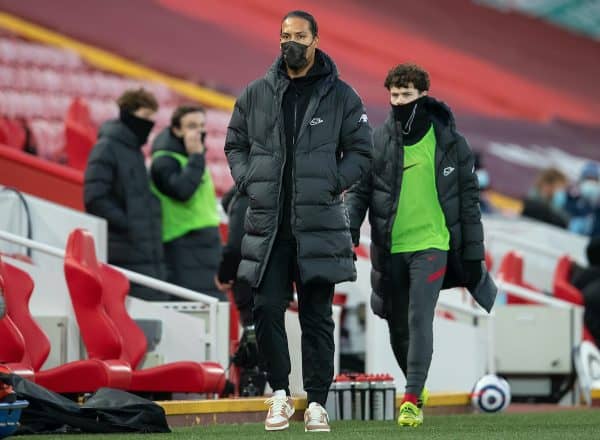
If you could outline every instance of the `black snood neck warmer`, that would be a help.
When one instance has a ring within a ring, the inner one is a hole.
[[[409,103],[400,105],[392,105],[394,118],[398,123],[401,130],[404,143],[410,145],[420,140],[428,131],[431,122],[427,111],[424,104],[428,96],[423,96]]]
[[[133,132],[138,140],[140,146],[144,145],[147,142],[149,134],[154,126],[154,122],[146,119],[135,116],[134,114],[127,111],[121,110],[119,119]]]

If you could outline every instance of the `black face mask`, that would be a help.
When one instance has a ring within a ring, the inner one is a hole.
[[[135,116],[134,114],[126,111],[120,111],[120,119],[135,135],[138,140],[140,146],[146,143],[149,135],[154,126],[154,122],[146,119]]]
[[[297,71],[303,68],[308,64],[308,60],[306,57],[306,53],[309,46],[301,44],[297,42],[293,41],[289,41],[281,44],[281,49],[282,55],[289,69],[293,71]]]
[[[422,96],[409,103],[398,105],[392,105],[392,108],[395,120],[401,124],[404,136],[410,133],[414,126],[419,125],[428,116],[423,105],[426,98],[426,96]]]

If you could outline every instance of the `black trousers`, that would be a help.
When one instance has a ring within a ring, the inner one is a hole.
[[[431,362],[433,351],[433,323],[435,308],[443,282],[447,261],[447,252],[435,249],[428,249],[423,251],[404,253],[392,254],[391,260],[392,266],[392,292],[388,299],[391,311],[388,323],[392,348],[398,363],[406,378],[406,392],[418,397],[423,389]]]
[[[254,290],[254,318],[258,346],[261,357],[265,362],[269,383],[274,390],[283,389],[289,391],[289,376],[291,368],[284,318],[286,309],[292,298],[294,281],[298,295],[299,318],[302,332],[301,340],[303,383],[309,402],[317,402],[324,406],[334,373],[334,323],[332,317],[332,302],[335,284],[325,283],[313,283],[305,284],[300,280],[297,262],[296,243],[293,239],[285,240],[277,237],[260,286]]]

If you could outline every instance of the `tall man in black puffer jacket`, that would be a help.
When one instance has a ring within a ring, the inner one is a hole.
[[[101,126],[98,139],[90,154],[84,176],[84,200],[86,212],[106,219],[108,223],[108,262],[112,264],[162,280],[165,278],[165,273],[161,235],[161,211],[159,201],[151,192],[145,161],[141,148],[147,142],[148,136],[154,125],[153,119],[158,107],[155,97],[144,89],[126,91],[118,100],[120,114],[118,119],[108,121]],[[171,295],[133,284],[129,294],[145,300],[165,301],[170,299]]]
[[[238,276],[253,287],[255,296],[254,315],[259,349],[266,362],[269,383],[275,391],[265,422],[266,430],[285,430],[294,411],[289,389],[290,362],[284,323],[284,314],[295,282],[298,293],[299,317],[302,330],[302,368],[309,406],[305,414],[305,430],[310,431],[329,431],[327,415],[323,407],[333,375],[334,342],[333,338],[332,301],[335,283],[356,279],[348,217],[341,194],[365,175],[371,165],[371,132],[362,102],[353,89],[339,79],[336,67],[331,58],[317,48],[319,40],[316,20],[303,10],[286,14],[282,23],[280,41],[282,53],[264,77],[251,83],[237,100],[228,130],[225,149],[233,177],[239,190],[248,195],[249,201]]]
[[[407,380],[406,392],[398,421],[401,426],[419,426],[423,420],[422,405],[428,396],[424,386],[433,353],[433,322],[435,305],[442,287],[465,286],[481,301],[478,294],[482,293],[488,299],[482,303],[489,309],[496,291],[482,265],[484,258],[483,231],[480,217],[478,183],[474,168],[474,156],[465,140],[456,130],[453,115],[446,105],[428,96],[429,77],[426,71],[416,65],[402,64],[390,71],[384,85],[389,90],[392,110],[383,126],[375,130],[372,172],[346,194],[354,242],[358,244],[359,230],[368,208],[372,239],[371,251],[373,296],[372,303],[374,312],[388,321],[392,349]],[[479,285],[482,280],[488,281],[484,288]]]

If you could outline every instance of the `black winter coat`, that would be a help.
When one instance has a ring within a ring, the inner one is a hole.
[[[435,167],[438,197],[450,235],[450,248],[444,288],[465,286],[465,277],[462,260],[484,260],[483,231],[479,206],[479,194],[477,178],[474,172],[474,156],[466,141],[456,130],[453,115],[445,104],[429,97],[425,104],[433,124],[436,138]],[[371,228],[371,255],[372,267],[371,280],[373,291],[384,299],[390,288],[391,261],[390,256],[392,228],[396,214],[402,181],[404,157],[403,142],[391,113],[384,125],[374,130],[374,142],[373,165],[371,173],[347,193],[346,198],[353,234],[357,235],[368,208]]]
[[[309,103],[295,145],[293,154],[291,227],[297,243],[297,253],[300,276],[303,283],[316,282],[336,283],[356,279],[348,215],[343,202],[342,192],[361,179],[370,167],[371,149],[371,131],[362,102],[354,90],[339,78],[335,64],[328,56],[321,52],[328,74],[319,82]],[[242,261],[239,268],[238,276],[256,288],[261,282],[277,232],[281,213],[282,178],[285,164],[286,143],[282,110],[282,100],[290,80],[279,68],[283,60],[279,57],[264,77],[250,84],[237,100],[228,130],[225,149],[233,177],[239,190],[249,196],[249,206],[245,221],[245,235],[242,244]]]
[[[159,201],[151,192],[143,155],[138,140],[132,131],[119,120],[111,120],[102,125],[99,132],[99,138],[89,157],[84,179],[84,204],[87,212],[106,219],[108,223],[108,262],[160,279],[164,279],[163,252],[161,233],[161,213]]]

